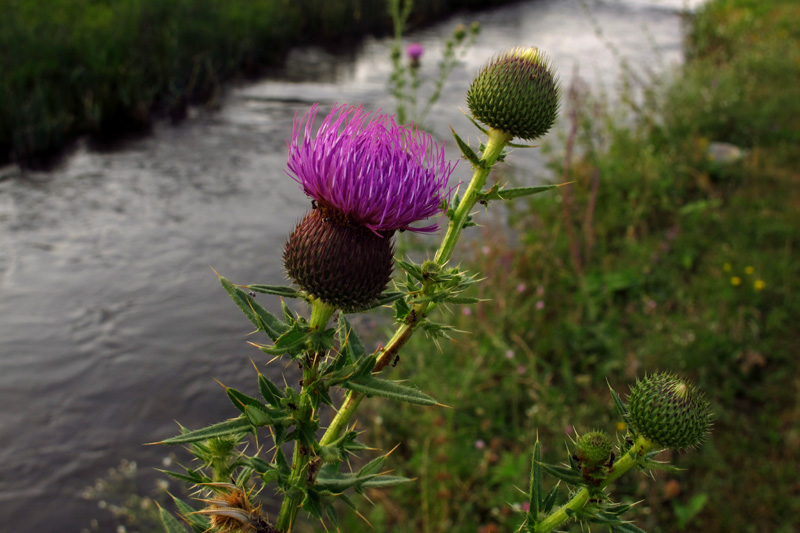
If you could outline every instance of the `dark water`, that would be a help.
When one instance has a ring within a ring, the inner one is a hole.
[[[385,90],[389,69],[387,41],[370,40],[347,56],[332,56],[317,48],[293,52],[284,78],[231,90],[220,112],[199,111],[181,126],[157,126],[153,136],[123,143],[112,151],[98,152],[81,146],[53,172],[23,172],[13,167],[0,168],[0,522],[4,531],[81,531],[96,517],[106,529],[108,513],[80,493],[124,458],[135,460],[152,488],[152,467],[159,467],[168,449],[141,445],[175,433],[175,418],[188,427],[199,427],[234,415],[214,377],[229,386],[251,391],[254,380],[250,358],[263,363],[262,355],[244,342],[250,326],[220,288],[211,267],[238,283],[283,283],[280,248],[294,221],[308,208],[308,201],[284,173],[286,141],[295,112],[303,112],[313,103],[348,102],[393,109]],[[620,72],[615,54],[599,40],[578,0],[534,0],[490,12],[459,17],[409,37],[426,45],[423,69],[433,70],[441,42],[457,22],[481,21],[483,29],[478,42],[452,77],[442,101],[427,122],[443,137],[450,123],[466,137],[476,137],[457,107],[465,108],[464,93],[474,71],[500,49],[518,45],[537,45],[551,54],[566,83],[575,70],[594,87],[613,93]],[[592,19],[634,68],[661,70],[680,61],[680,0],[587,0]],[[516,152],[513,158],[515,175],[522,180],[542,179],[542,156],[535,151]],[[262,303],[277,311],[277,302],[262,296]],[[467,179],[465,164],[455,179]]]

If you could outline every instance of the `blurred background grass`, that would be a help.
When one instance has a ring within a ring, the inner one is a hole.
[[[471,532],[514,531],[520,517],[512,511],[526,499],[515,487],[527,487],[530,451],[538,433],[549,462],[566,461],[564,443],[577,432],[621,429],[607,386],[625,394],[636,377],[657,370],[675,371],[694,379],[709,395],[717,416],[712,438],[703,448],[671,457],[685,472],[655,476],[628,475],[613,490],[625,502],[641,501],[632,517],[645,531],[788,532],[800,530],[800,406],[798,356],[800,316],[798,242],[800,238],[800,97],[800,5],[791,1],[714,0],[701,9],[691,21],[685,66],[666,79],[628,80],[629,91],[621,104],[610,105],[576,82],[565,93],[564,112],[571,122],[558,151],[549,152],[554,182],[574,181],[559,193],[542,195],[512,209],[510,232],[504,221],[483,221],[482,237],[469,244],[464,265],[487,276],[477,295],[488,300],[473,309],[454,309],[457,327],[465,332],[437,348],[420,334],[408,347],[392,377],[404,377],[453,409],[426,409],[371,399],[362,417],[372,445],[385,450],[401,443],[391,458],[397,474],[418,478],[414,484],[368,494],[376,504],[359,509],[379,532]],[[343,530],[365,526],[353,516]]]
[[[153,116],[183,117],[188,103],[215,104],[224,81],[263,74],[265,68],[277,64],[293,45],[313,43],[344,44],[369,34],[384,34],[391,31],[391,19],[384,1],[339,0],[0,0],[0,163],[9,160],[32,164],[57,151],[76,136],[88,133],[106,137],[148,128]],[[418,3],[409,22],[412,28],[435,20],[457,9],[487,7],[509,0],[432,0]]]

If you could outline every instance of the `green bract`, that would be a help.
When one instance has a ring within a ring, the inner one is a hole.
[[[532,140],[542,136],[553,126],[559,107],[559,85],[548,58],[535,47],[524,48],[520,47],[502,53],[482,68],[472,83],[467,94],[467,105],[476,119],[496,130],[508,133],[517,138]]]
[[[673,449],[682,449],[694,447],[702,443],[711,428],[711,413],[709,404],[702,393],[692,384],[672,374],[666,373],[658,373],[644,378],[636,383],[632,388],[628,399],[629,421],[634,432],[643,436],[656,444]]]

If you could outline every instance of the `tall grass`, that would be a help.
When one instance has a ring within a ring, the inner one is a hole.
[[[223,83],[232,77],[260,74],[264,67],[278,63],[289,48],[300,43],[352,41],[367,33],[388,32],[392,23],[384,1],[353,0],[0,0],[0,160],[29,161],[63,146],[70,139],[87,132],[105,135],[149,126],[153,110],[180,118],[188,102],[216,102]],[[426,23],[456,8],[483,7],[504,2],[436,0],[417,5],[411,25]]]
[[[566,108],[572,125],[564,134],[566,151],[551,154],[554,181],[575,181],[563,196],[538,196],[512,214],[511,226],[484,220],[483,237],[461,253],[467,263],[487,277],[478,295],[488,300],[457,320],[465,332],[436,351],[423,339],[414,341],[395,371],[425,390],[436,389],[439,401],[457,409],[424,409],[371,402],[378,421],[367,430],[378,448],[403,443],[393,456],[399,474],[418,475],[417,483],[370,495],[377,505],[360,510],[381,531],[511,532],[519,520],[512,509],[525,499],[513,486],[526,487],[529,452],[537,432],[551,461],[562,457],[564,437],[596,428],[610,430],[619,422],[606,392],[609,383],[620,392],[638,376],[661,369],[692,376],[710,395],[718,418],[710,442],[700,450],[674,459],[686,472],[659,475],[654,486],[631,477],[613,489],[628,502],[639,501],[636,523],[648,531],[794,531],[800,528],[796,459],[800,449],[799,375],[800,265],[797,254],[800,202],[797,143],[800,127],[796,89],[800,84],[800,7],[790,1],[719,0],[710,2],[693,20],[687,65],[668,82],[645,87],[645,99],[629,98],[613,109],[575,85]],[[742,160],[725,162],[711,156],[714,142],[734,142],[744,150]]]

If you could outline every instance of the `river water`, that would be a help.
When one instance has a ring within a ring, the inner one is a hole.
[[[124,458],[136,461],[143,476],[142,491],[151,491],[154,469],[169,451],[161,446],[142,446],[175,434],[175,419],[193,429],[235,415],[218,382],[253,393],[252,357],[263,371],[264,355],[245,344],[250,325],[222,291],[211,267],[238,283],[284,284],[280,253],[283,240],[310,203],[283,171],[293,116],[318,101],[326,108],[336,102],[362,103],[369,108],[393,109],[386,91],[389,41],[368,39],[356,49],[334,56],[319,48],[295,50],[281,76],[228,91],[220,111],[196,111],[179,126],[157,125],[152,136],[122,142],[109,151],[80,146],[55,169],[47,172],[21,171],[13,166],[0,169],[0,521],[5,531],[81,531],[96,517],[103,531],[110,529],[109,513],[80,494]],[[577,71],[590,85],[613,94],[620,72],[618,56],[626,58],[634,69],[660,71],[681,61],[681,9],[693,9],[702,0],[585,0],[530,0],[488,12],[463,14],[408,37],[426,46],[422,73],[431,74],[443,40],[457,23],[481,22],[483,32],[445,88],[445,96],[426,122],[443,138],[450,123],[466,138],[476,139],[475,132],[461,114],[466,86],[481,64],[504,47],[533,44],[549,52],[566,84]],[[544,179],[542,156],[533,149],[513,153],[514,174],[522,181]],[[277,312],[277,300],[261,296],[262,304]],[[455,179],[467,179],[467,165],[459,165]],[[272,372],[278,376],[283,367],[273,363]]]

